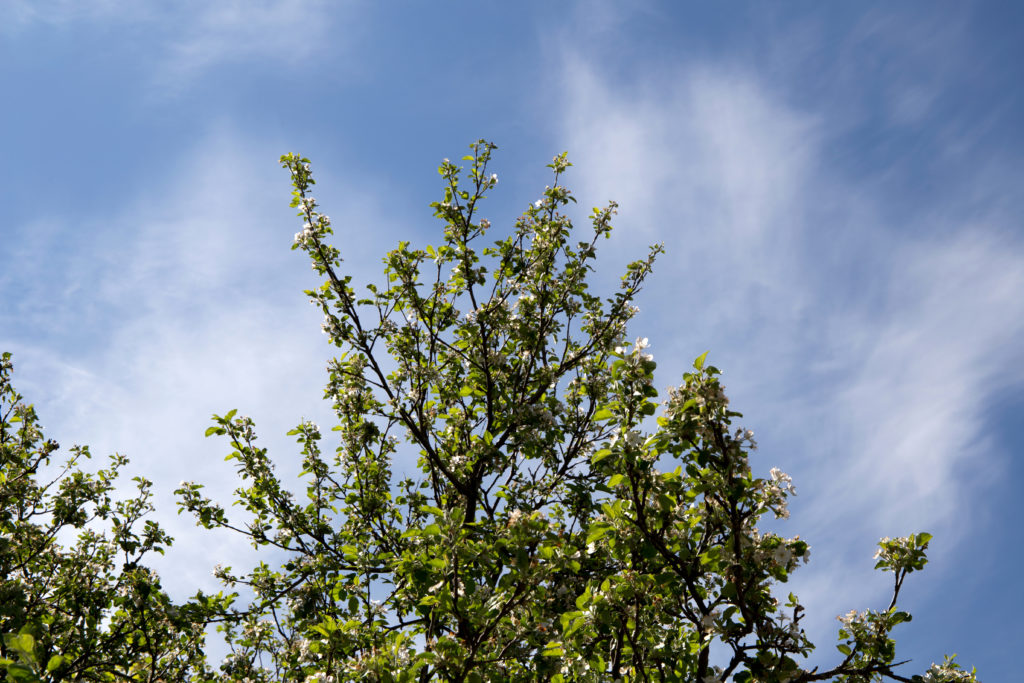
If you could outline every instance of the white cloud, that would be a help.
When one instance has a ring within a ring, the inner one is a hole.
[[[147,15],[149,11],[140,3],[127,2],[123,0],[97,0],[93,2],[84,3],[73,0],[10,0],[0,5],[0,31],[11,33],[24,30],[34,25],[41,24],[51,27],[64,27],[80,22],[104,21],[114,19],[122,20],[126,18],[136,20]]]
[[[940,536],[935,555],[948,562],[965,532],[950,501],[963,505],[978,500],[999,469],[999,455],[986,452],[986,410],[999,390],[1024,384],[1019,339],[1024,330],[1024,249],[997,214],[978,215],[974,184],[965,182],[960,195],[938,197],[918,225],[890,225],[884,187],[851,186],[829,163],[825,145],[833,144],[827,111],[801,111],[786,103],[771,84],[741,69],[698,65],[628,82],[607,77],[579,55],[569,54],[562,73],[567,92],[562,140],[576,164],[577,194],[586,203],[613,197],[622,204],[616,251],[639,254],[641,243],[664,241],[668,249],[640,303],[647,310],[636,330],[652,337],[666,382],[674,380],[693,357],[709,347],[738,406],[761,436],[763,469],[778,463],[794,474],[801,494],[786,532],[803,534],[821,551],[797,581],[818,620],[812,626],[823,643],[834,633],[833,613],[880,600],[887,584],[870,575],[869,557],[877,537],[927,529]]]
[[[244,566],[248,548],[233,538],[197,530],[188,515],[176,516],[172,491],[182,479],[202,482],[213,497],[227,504],[238,481],[224,457],[230,450],[222,439],[203,439],[211,415],[234,408],[255,418],[261,441],[275,459],[286,483],[298,482],[298,448],[285,433],[303,417],[330,425],[330,408],[321,400],[325,362],[331,350],[319,329],[320,317],[301,292],[316,283],[303,253],[288,251],[299,220],[289,206],[288,175],[273,162],[280,148],[273,143],[256,144],[219,129],[185,152],[163,182],[155,181],[145,196],[131,198],[108,215],[81,219],[79,225],[53,218],[14,230],[13,241],[22,247],[2,264],[8,285],[26,282],[26,306],[4,313],[14,324],[3,328],[0,348],[15,351],[16,386],[40,410],[47,433],[67,447],[75,443],[89,444],[98,460],[116,451],[131,458],[129,477],[140,474],[155,481],[157,518],[177,539],[176,547],[158,564],[167,586],[178,594],[215,587],[209,572],[214,562]],[[348,271],[359,281],[378,271],[368,253],[380,254],[397,238],[376,200],[382,194],[354,174],[318,173],[324,206],[337,208],[335,220]],[[344,206],[330,197],[330,188],[347,190]],[[370,224],[381,229],[364,233],[347,227]]]
[[[866,11],[852,27],[846,42],[848,49],[857,49],[873,56],[878,62],[870,67],[879,73],[874,80],[880,98],[871,104],[860,102],[859,106],[872,106],[895,126],[919,126],[929,115],[951,79],[976,77],[968,72],[973,66],[961,57],[973,50],[964,42],[968,33],[964,27],[972,10],[965,6],[952,8],[947,12],[930,15],[915,12],[904,14],[901,8]],[[854,59],[847,59],[841,66],[840,78],[851,85],[859,82],[863,89],[864,67]]]
[[[85,3],[68,0],[13,0],[0,6],[0,30],[12,35],[38,26],[48,30],[90,30],[100,27],[110,30],[117,40],[132,40],[141,35],[139,59],[150,69],[154,97],[161,98],[177,95],[212,69],[242,62],[252,65],[280,64],[289,67],[300,67],[322,50],[344,47],[353,34],[351,29],[343,34],[336,31],[336,24],[347,6],[322,0],[226,0],[214,3],[192,0],[165,5],[117,0],[101,0]]]
[[[728,281],[771,287],[779,272],[786,272],[797,255],[789,251],[802,226],[798,184],[813,171],[809,167],[818,125],[811,117],[787,110],[742,74],[697,68],[623,86],[605,82],[580,59],[569,58],[564,79],[568,86],[564,141],[577,165],[578,193],[589,201],[613,198],[621,204],[622,224],[628,225],[632,240],[663,240],[670,249],[668,259],[704,262],[713,253],[716,267],[700,274],[713,279],[691,284],[724,293]]]
[[[868,483],[866,488],[889,501],[887,516],[914,525],[954,522],[957,508],[948,504],[964,487],[965,474],[987,472],[989,477],[999,475],[999,459],[986,452],[993,446],[986,437],[986,414],[994,397],[1008,387],[1019,386],[1024,377],[1020,362],[1024,355],[1015,341],[1024,333],[1024,263],[1019,245],[980,226],[968,226],[946,240],[931,244],[904,243],[893,255],[889,277],[892,303],[878,320],[848,320],[845,324],[865,325],[874,338],[856,353],[862,366],[845,389],[837,394],[837,406],[853,424],[863,426],[862,436],[851,446],[864,452],[851,479]]]
[[[318,0],[232,0],[225,2],[197,3],[195,10],[179,27],[177,34],[170,39],[167,54],[158,81],[174,89],[194,79],[196,75],[216,65],[240,62],[257,63],[265,61],[278,62],[290,66],[299,66],[327,44],[328,37],[333,36],[334,44],[341,44],[348,35],[332,35],[332,17],[327,10],[338,6]]]

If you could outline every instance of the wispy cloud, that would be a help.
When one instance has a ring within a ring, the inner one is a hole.
[[[35,28],[70,30],[103,26],[118,36],[141,35],[146,49],[139,57],[151,72],[152,96],[164,99],[178,95],[212,69],[244,62],[249,65],[300,67],[320,51],[345,46],[354,33],[351,27],[344,33],[338,33],[336,22],[342,18],[347,5],[319,0],[228,0],[213,3],[191,0],[170,4],[140,3],[127,0],[101,0],[85,3],[68,0],[13,0],[0,6],[0,31],[13,35]]]
[[[343,44],[350,34],[337,35],[332,31],[339,7],[320,0],[231,0],[217,3],[198,3],[195,15],[181,25],[179,32],[169,40],[166,60],[162,64],[158,79],[161,84],[177,88],[195,78],[197,74],[218,64],[276,62],[289,66],[297,66],[308,60],[319,50],[325,47],[329,35],[334,45]],[[332,6],[335,12],[327,12]]]
[[[986,412],[997,394],[1024,381],[1020,362],[1024,354],[1016,342],[1024,332],[1024,254],[1019,243],[982,225],[963,225],[952,236],[933,241],[911,240],[895,245],[887,277],[890,300],[873,316],[853,316],[833,321],[839,330],[862,329],[860,343],[848,346],[856,366],[847,385],[836,393],[835,406],[861,434],[849,445],[863,454],[850,462],[848,480],[864,482],[868,485],[846,490],[869,491],[887,501],[884,517],[915,525],[952,522],[957,509],[947,504],[964,485],[963,476],[967,471],[998,473],[998,459],[988,455]],[[990,467],[965,467],[984,457]]]
[[[562,139],[577,163],[578,195],[589,201],[613,197],[622,204],[618,245],[664,241],[668,250],[640,304],[651,310],[637,322],[653,340],[667,382],[679,376],[688,360],[710,347],[737,404],[762,437],[762,468],[778,464],[794,473],[801,493],[788,533],[801,532],[835,561],[817,559],[798,582],[820,616],[814,627],[825,641],[834,630],[822,616],[878,599],[886,586],[869,575],[871,546],[878,537],[925,529],[942,533],[936,556],[948,555],[965,531],[948,502],[978,500],[999,470],[999,454],[986,453],[986,408],[1001,389],[1024,385],[1024,353],[1014,341],[1024,333],[1024,249],[1003,212],[978,212],[975,183],[964,173],[962,193],[932,198],[933,204],[911,225],[893,223],[888,208],[894,198],[881,186],[855,183],[827,164],[842,131],[830,129],[829,111],[797,108],[778,93],[784,88],[737,66],[685,65],[666,75],[629,82],[607,75],[580,54],[569,51],[561,78],[567,89]],[[974,467],[984,456],[987,468]]]
[[[160,565],[167,585],[178,594],[215,587],[209,572],[213,562],[245,565],[246,546],[234,539],[196,530],[190,517],[175,517],[172,491],[182,479],[205,483],[212,497],[228,504],[237,482],[231,466],[223,460],[229,449],[223,440],[202,438],[211,414],[235,408],[254,417],[261,440],[278,463],[285,481],[298,483],[298,449],[285,433],[303,417],[329,425],[329,407],[321,400],[325,362],[332,351],[319,331],[320,317],[300,293],[316,283],[302,253],[288,251],[298,220],[289,206],[288,176],[272,162],[280,149],[273,143],[254,144],[222,129],[213,132],[173,163],[163,181],[155,181],[144,196],[134,197],[108,215],[86,218],[76,225],[61,217],[12,229],[9,235],[20,250],[0,254],[4,292],[19,292],[22,303],[0,306],[0,319],[17,319],[18,325],[0,327],[0,347],[15,352],[17,386],[40,410],[49,434],[65,445],[88,443],[97,457],[118,451],[131,457],[130,473],[153,479],[157,493],[157,517],[179,541]],[[346,268],[360,281],[378,270],[369,254],[381,254],[399,231],[391,231],[376,198],[383,195],[345,170],[319,174],[324,188],[345,188],[352,194],[342,205],[325,195],[323,204],[339,208],[335,220],[346,248]],[[353,234],[347,226],[371,224],[383,230]],[[73,245],[58,240],[77,234]]]
[[[84,3],[73,0],[11,0],[0,5],[0,31],[9,34],[25,30],[39,24],[50,26],[66,26],[80,22],[107,21],[112,19],[125,20],[123,19],[138,20],[150,12],[140,3],[134,3],[123,0],[98,0],[94,2]]]

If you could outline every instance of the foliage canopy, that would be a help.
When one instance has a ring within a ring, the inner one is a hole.
[[[150,522],[140,536],[128,531],[147,509],[148,482],[140,481],[140,497],[115,508],[106,496],[114,470],[95,478],[73,473],[93,497],[76,494],[62,504],[81,515],[85,504],[113,522],[114,538],[102,542],[128,553],[118,573],[113,550],[95,557],[105,582],[92,622],[105,635],[87,645],[121,663],[113,680],[326,681],[762,681],[975,680],[950,660],[919,677],[900,674],[890,630],[911,617],[896,606],[905,577],[926,564],[927,533],[881,542],[876,568],[894,573],[894,591],[888,608],[841,617],[838,662],[830,670],[806,670],[801,664],[813,648],[802,629],[803,608],[794,594],[780,601],[778,587],[810,555],[807,542],[759,530],[762,516],[786,517],[792,481],[778,469],[757,477],[748,462],[754,435],[739,425],[714,368],[701,356],[659,407],[646,339],[624,342],[634,303],[662,247],[627,266],[617,293],[601,298],[587,286],[599,241],[610,234],[616,204],[594,209],[584,239],[576,239],[566,207],[576,200],[560,180],[570,165],[563,153],[549,165],[555,180],[516,222],[510,234],[488,243],[490,222],[481,215],[481,202],[499,180],[488,168],[495,146],[481,139],[461,167],[446,160],[439,167],[445,194],[431,206],[444,227],[442,243],[418,250],[403,242],[384,259],[385,282],[356,290],[329,238],[333,228],[313,196],[309,160],[293,154],[281,158],[294,183],[293,203],[304,223],[292,247],[306,253],[323,284],[307,293],[324,314],[323,330],[339,351],[329,365],[326,392],[337,418],[332,434],[305,420],[291,432],[301,448],[303,491],[297,494],[275,474],[268,452],[257,444],[254,423],[233,411],[215,418],[208,435],[227,436],[242,483],[235,497],[248,516],[239,522],[196,483],[182,483],[179,503],[204,527],[233,529],[263,552],[263,561],[249,571],[215,570],[228,588],[248,594],[199,595],[181,608],[172,605],[137,559],[170,541]],[[63,680],[42,661],[87,648],[58,617],[96,592],[61,573],[58,585],[40,578],[45,568],[4,579],[3,590],[36,590],[33,617],[1,615],[8,675]],[[0,481],[5,569],[29,551],[19,528],[46,536],[48,527],[18,515],[15,500],[40,500],[44,489],[19,489],[17,473],[56,448],[13,432],[3,416],[4,479]],[[201,661],[196,629],[217,621],[232,651],[216,673]],[[48,519],[85,528],[75,549],[51,551],[69,562],[95,541],[85,519],[68,520],[53,506]],[[398,465],[408,450],[419,455],[415,470]],[[36,651],[19,633],[44,637]],[[146,631],[152,613],[162,619],[158,632]],[[147,585],[141,603],[126,586]],[[14,411],[24,426],[31,413],[23,406]]]

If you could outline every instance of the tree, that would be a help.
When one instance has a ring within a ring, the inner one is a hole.
[[[9,681],[147,681],[183,680],[204,671],[203,632],[207,609],[175,605],[161,588],[159,577],[142,563],[151,552],[162,553],[172,540],[155,522],[143,520],[151,510],[151,482],[136,477],[138,495],[124,500],[115,500],[113,492],[120,469],[128,462],[123,455],[112,455],[109,466],[93,474],[82,471],[80,464],[91,456],[87,447],[75,446],[63,466],[56,470],[47,468],[60,445],[44,437],[35,409],[13,388],[11,354],[0,356],[0,634],[0,669]],[[69,537],[75,538],[69,547],[62,542]]]
[[[431,206],[444,227],[442,244],[417,250],[404,241],[384,259],[385,284],[357,292],[329,238],[332,226],[313,196],[309,160],[294,154],[281,157],[294,185],[292,204],[304,221],[292,247],[307,253],[323,283],[307,293],[324,314],[323,330],[340,352],[330,364],[326,393],[338,417],[333,436],[306,420],[291,432],[301,448],[305,492],[296,496],[275,474],[266,450],[257,446],[253,422],[232,412],[218,417],[207,433],[228,436],[242,481],[236,500],[252,517],[236,523],[193,482],[177,491],[203,527],[231,527],[268,554],[248,572],[217,568],[226,585],[251,590],[250,603],[221,616],[232,654],[222,668],[223,680],[352,681],[931,681],[976,680],[950,659],[921,676],[901,675],[890,631],[911,616],[896,606],[905,576],[924,567],[927,533],[881,542],[876,568],[894,573],[893,597],[886,609],[842,616],[838,662],[831,670],[803,670],[800,660],[813,649],[801,626],[803,608],[794,594],[781,604],[774,591],[810,555],[807,542],[758,530],[763,514],[785,517],[791,479],[777,469],[756,477],[747,458],[755,443],[722,391],[718,371],[701,356],[663,403],[660,417],[646,340],[623,343],[636,298],[661,247],[629,265],[614,296],[602,299],[587,288],[598,242],[609,235],[616,204],[594,210],[586,237],[574,243],[572,223],[563,211],[574,198],[560,182],[569,165],[565,153],[552,160],[554,182],[518,219],[511,234],[489,244],[480,204],[499,179],[488,170],[494,145],[479,140],[461,168],[446,159],[439,168],[445,195]],[[392,461],[405,447],[419,452],[415,477]]]

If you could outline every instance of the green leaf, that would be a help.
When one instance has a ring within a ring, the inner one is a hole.
[[[31,668],[23,664],[14,663],[7,666],[8,681],[32,683],[38,683],[39,679]]]
[[[563,633],[564,637],[568,637],[577,631],[588,622],[587,617],[579,612],[574,612],[570,615],[574,615],[567,628],[564,629]]]
[[[601,539],[610,531],[610,525],[599,523],[593,523],[589,529],[586,539],[586,543],[589,544]]]
[[[15,634],[5,634],[3,638],[7,648],[30,658],[32,657],[35,646],[35,638],[29,633],[21,633]]]
[[[699,370],[703,369],[705,362],[706,358],[708,355],[709,351],[706,351],[698,357],[694,362],[693,365],[695,369]]]

